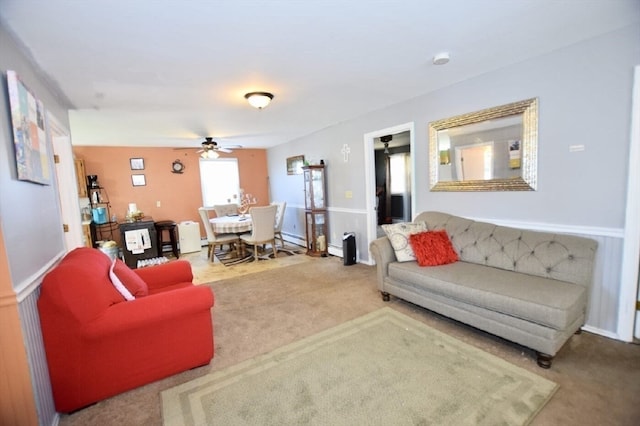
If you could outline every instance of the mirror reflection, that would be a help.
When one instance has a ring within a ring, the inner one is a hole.
[[[475,191],[534,190],[537,178],[536,172],[537,132],[537,99],[530,99],[430,123],[431,187],[432,191]]]

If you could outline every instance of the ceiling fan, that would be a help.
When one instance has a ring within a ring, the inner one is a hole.
[[[197,152],[218,151],[228,153],[232,152],[233,151],[229,148],[225,147],[220,147],[216,141],[214,141],[212,137],[205,137],[205,141],[202,142],[202,150],[201,150]],[[236,147],[240,147],[238,144]]]
[[[218,142],[214,141],[212,137],[205,137],[205,140],[201,144],[202,148],[197,151],[202,158],[216,158],[219,156],[218,152],[229,153],[233,152],[231,148],[238,149],[243,147],[240,145],[235,145],[223,147],[218,145]],[[194,149],[192,148],[175,148],[178,149]]]

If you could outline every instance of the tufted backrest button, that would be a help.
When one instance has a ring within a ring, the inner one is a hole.
[[[549,273],[553,270],[549,267],[547,267],[546,270],[547,273]]]
[[[570,254],[568,256],[569,261],[570,260],[574,260],[574,255]]]

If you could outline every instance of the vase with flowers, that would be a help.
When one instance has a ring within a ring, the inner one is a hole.
[[[257,199],[250,194],[245,193],[241,187],[240,192],[239,201],[238,206],[239,204],[238,210],[243,218],[245,216],[249,209],[251,205],[257,204]]]

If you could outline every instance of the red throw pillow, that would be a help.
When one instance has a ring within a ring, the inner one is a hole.
[[[124,263],[121,259],[116,259],[114,268],[114,272],[123,284],[135,298],[146,296],[149,294],[148,286],[144,280]]]
[[[458,261],[458,256],[452,245],[450,240],[445,230],[429,231],[410,235],[410,243],[412,247],[418,263],[421,266],[434,266],[452,263]]]

